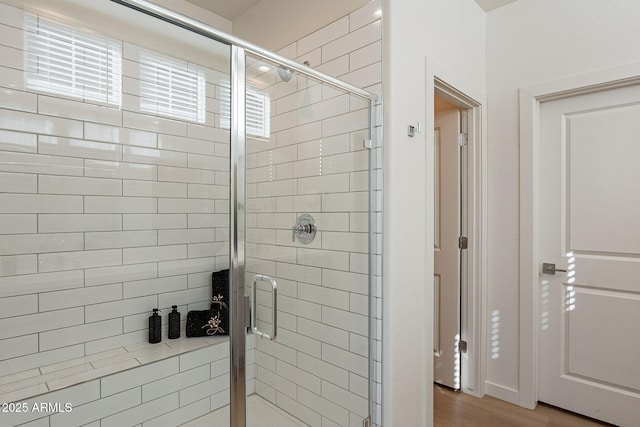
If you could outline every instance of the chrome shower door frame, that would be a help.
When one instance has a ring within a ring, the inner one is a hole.
[[[231,142],[230,175],[230,276],[231,291],[230,354],[231,363],[230,400],[230,423],[232,427],[246,427],[246,345],[245,336],[246,332],[245,315],[245,195],[246,155],[246,116],[245,112],[246,102],[244,94],[246,90],[246,61],[245,50],[232,44],[231,49]]]

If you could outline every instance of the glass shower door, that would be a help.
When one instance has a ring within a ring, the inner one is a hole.
[[[248,55],[246,59],[245,118],[246,146],[245,225],[245,294],[250,300],[251,323],[246,339],[247,426],[264,425],[266,419],[273,420],[273,426],[361,425],[369,415],[370,345],[369,296],[370,230],[369,199],[370,167],[369,130],[370,118],[369,101],[260,58]]]

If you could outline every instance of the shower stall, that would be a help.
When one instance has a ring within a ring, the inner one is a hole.
[[[143,0],[0,0],[0,363],[0,424],[4,426],[180,426],[374,426],[379,395],[377,306],[380,302],[379,148],[376,98],[373,94],[221,32],[205,24]],[[212,317],[201,336],[185,337],[188,314],[209,310],[213,300],[228,308],[227,324]],[[149,315],[157,307],[162,317],[162,342],[149,344]],[[181,314],[181,338],[168,339],[168,316],[174,305]],[[214,272],[228,281],[228,287],[212,289]]]

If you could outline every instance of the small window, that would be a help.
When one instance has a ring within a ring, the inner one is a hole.
[[[25,19],[26,35],[26,87],[32,90],[57,94],[116,107],[121,106],[121,82],[122,46],[120,41],[87,33],[49,21],[37,16],[27,15]]]
[[[201,123],[205,123],[206,100],[205,93],[206,81],[204,72],[186,62],[152,52],[144,51],[140,53],[140,107],[142,111],[184,120]]]
[[[268,139],[270,135],[270,95],[264,91],[248,86],[247,85],[246,96],[246,131],[248,136],[260,139]],[[221,121],[220,126],[224,129],[230,129],[231,109],[230,82],[225,81],[221,83]]]

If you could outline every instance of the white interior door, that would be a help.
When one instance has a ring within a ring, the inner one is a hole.
[[[539,400],[557,406],[621,426],[638,426],[640,418],[640,86],[632,86],[544,102],[541,106],[538,230],[538,261],[557,264],[555,268],[568,271],[540,275]]]
[[[434,286],[435,294],[434,333],[434,381],[456,389],[460,388],[460,361],[458,349],[460,326],[460,270],[458,240],[460,229],[459,155],[458,136],[460,125],[460,113],[457,108],[435,113],[435,144],[436,174],[435,187]]]

